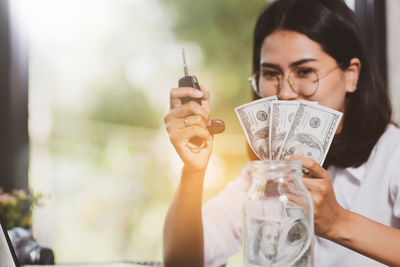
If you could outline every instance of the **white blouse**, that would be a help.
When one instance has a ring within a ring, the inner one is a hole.
[[[332,167],[328,169],[332,179],[333,186],[338,203],[346,209],[386,225],[400,229],[400,129],[390,124],[387,129],[373,149],[367,162],[357,168],[349,168],[343,169]],[[203,209],[204,244],[205,266],[213,267],[225,264],[230,256],[241,250],[242,244],[242,206],[251,182],[248,163],[237,178],[231,182],[215,197],[207,202]],[[385,266],[380,263],[351,250],[323,238],[317,237],[314,246],[314,263],[316,267],[359,267]]]

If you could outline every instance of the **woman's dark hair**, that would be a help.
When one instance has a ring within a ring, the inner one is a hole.
[[[279,0],[272,3],[262,12],[257,21],[254,33],[253,60],[253,73],[258,73],[260,66],[260,55],[263,42],[266,37],[277,29],[294,31],[305,35],[310,39],[318,43],[327,54],[334,58],[342,70],[347,70],[352,58],[358,58],[361,62],[361,68],[357,85],[357,90],[353,93],[348,93],[346,97],[342,131],[334,139],[332,145],[325,161],[324,168],[332,165],[343,168],[350,167],[358,167],[368,160],[371,151],[391,120],[392,111],[387,92],[379,78],[365,47],[364,40],[355,15],[342,0]]]

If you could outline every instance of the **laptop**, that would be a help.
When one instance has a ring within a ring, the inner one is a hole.
[[[0,219],[0,224],[1,228],[0,235],[0,267],[20,267],[20,266],[17,259],[9,237],[5,226],[1,218]]]

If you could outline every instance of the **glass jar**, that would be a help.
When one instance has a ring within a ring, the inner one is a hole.
[[[253,161],[251,169],[252,182],[243,208],[244,262],[245,267],[267,266],[280,267],[294,267],[313,266],[313,248],[312,244],[314,230],[313,213],[313,204],[309,193],[302,181],[302,167],[300,161],[278,160]]]

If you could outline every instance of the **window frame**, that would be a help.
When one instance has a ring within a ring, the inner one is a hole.
[[[23,30],[21,18],[19,17],[18,6],[21,1],[17,0],[1,0],[0,3],[0,123],[1,127],[0,132],[0,186],[6,191],[10,191],[13,189],[28,189],[28,184],[29,148],[28,123],[28,60],[27,33]]]
[[[388,88],[388,72],[387,68],[388,64],[387,59],[387,38],[386,33],[387,29],[386,20],[386,0],[355,0],[355,12],[364,31],[367,45],[367,48],[372,56],[372,60],[379,74],[385,88]]]

